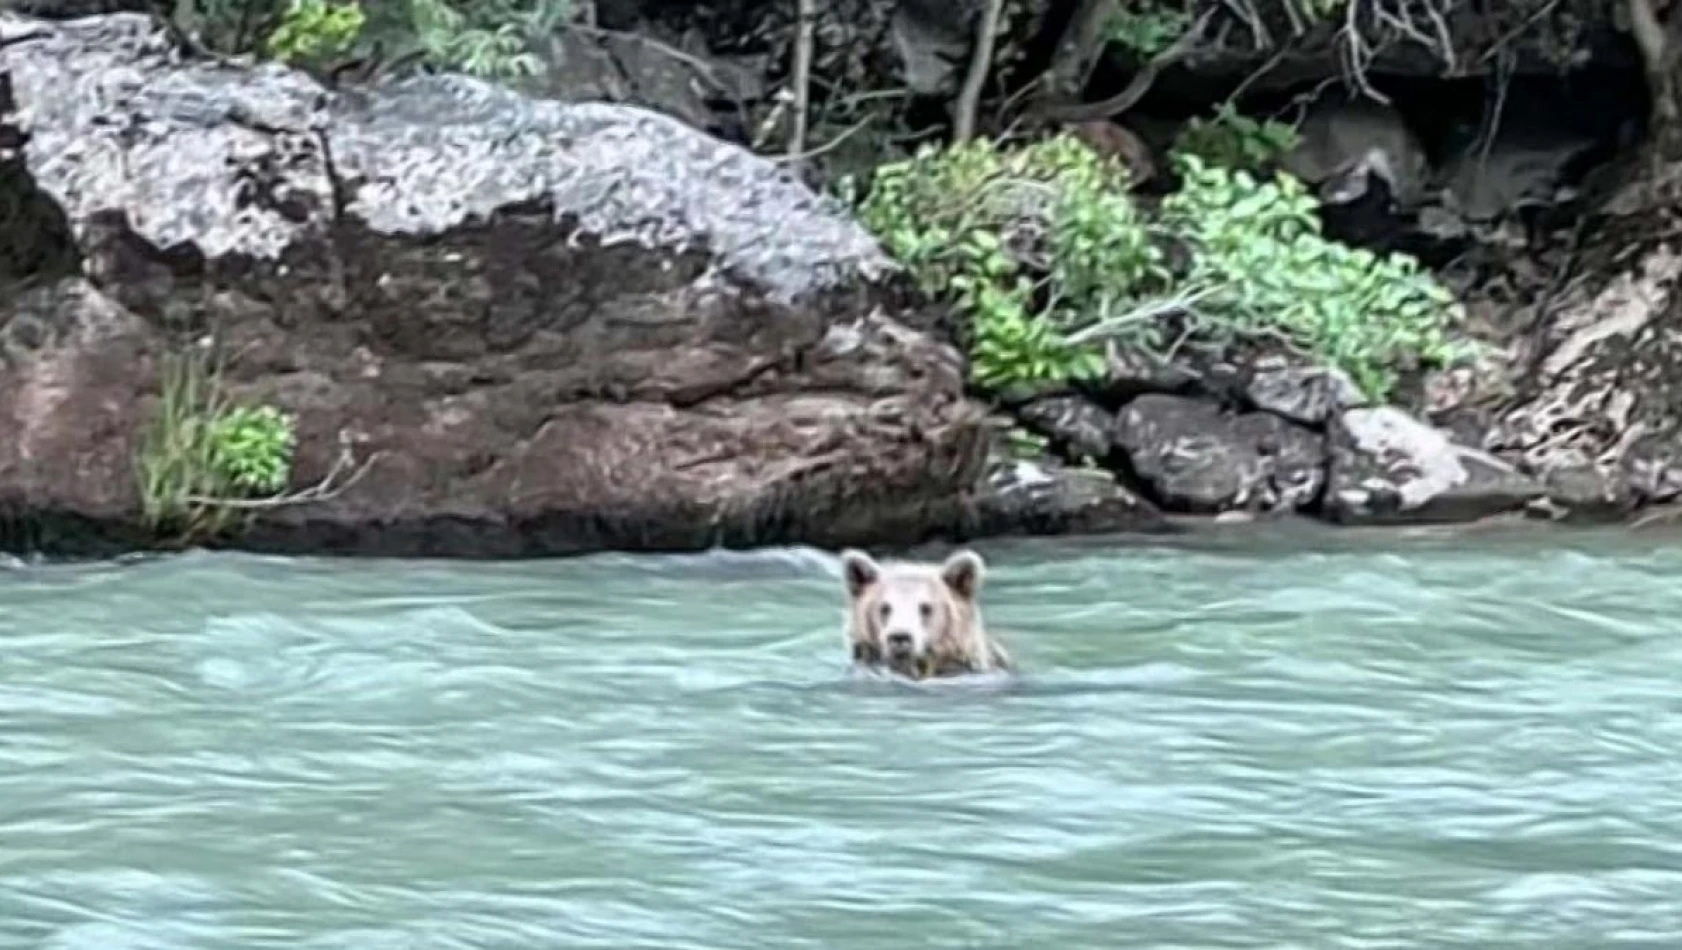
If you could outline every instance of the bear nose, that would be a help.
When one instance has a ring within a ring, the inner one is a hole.
[[[905,632],[892,632],[885,637],[888,648],[895,652],[908,652],[912,645],[912,638],[910,634]]]

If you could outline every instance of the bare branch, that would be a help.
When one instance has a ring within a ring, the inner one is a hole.
[[[831,151],[862,130],[878,117],[874,115],[866,115],[864,118],[843,130],[833,138],[821,145],[802,151],[776,157],[773,161],[780,163],[797,162],[819,157]]]
[[[974,137],[979,105],[990,69],[1005,0],[986,0],[977,32],[966,77],[955,106],[953,139],[960,144]]]
[[[805,147],[809,121],[811,77],[814,41],[814,24],[817,14],[817,0],[797,0],[797,30],[793,53],[792,79],[794,100],[790,136],[787,152],[791,156],[798,156]]]
[[[354,461],[348,448],[339,455],[333,467],[323,479],[312,486],[299,492],[255,499],[229,498],[189,495],[183,499],[186,503],[231,510],[267,510],[320,502],[337,497],[355,485],[381,456],[378,452],[341,483],[335,484],[336,479]]]
[[[1214,11],[1205,11],[1197,21],[1169,47],[1155,56],[1141,69],[1121,92],[1098,102],[1044,106],[1040,110],[1041,117],[1052,122],[1081,122],[1108,118],[1131,108],[1151,90],[1159,73],[1192,55]]]

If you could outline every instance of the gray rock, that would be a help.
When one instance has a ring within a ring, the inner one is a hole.
[[[1328,517],[1344,523],[1423,522],[1468,521],[1521,508],[1543,493],[1539,484],[1492,454],[1454,443],[1446,433],[1392,407],[1346,411],[1335,424],[1332,436],[1332,466],[1325,507]]]
[[[1114,413],[1078,396],[1057,396],[1035,400],[1015,410],[1016,416],[1026,427],[1039,434],[1067,445],[1073,452],[1099,462],[1107,460],[1113,448]]]
[[[966,504],[956,532],[960,536],[984,536],[1014,534],[1047,535],[1092,535],[1116,533],[1157,533],[1171,530],[1167,521],[1155,507],[1117,482],[1110,473],[1096,469],[1071,468],[1051,459],[1021,460],[995,454],[989,461],[983,482]]]
[[[668,46],[639,32],[597,32],[568,28],[547,37],[541,51],[544,68],[538,75],[515,80],[515,89],[540,97],[565,102],[617,103],[648,107],[679,119],[696,128],[712,130],[719,122],[710,101],[723,99],[739,103],[758,103],[766,97],[765,74],[735,61],[713,56],[703,50],[681,49],[682,56],[674,56]]]
[[[895,5],[891,22],[890,43],[900,60],[907,87],[918,95],[934,95],[951,92],[957,87],[960,65],[970,42],[970,22],[975,12],[973,4],[948,0],[905,0]]]
[[[1199,384],[1199,374],[1189,368],[1166,361],[1143,349],[1112,344],[1106,348],[1106,368],[1103,378],[1092,387],[1110,404],[1118,404],[1146,394],[1182,393]]]
[[[1229,414],[1213,403],[1178,396],[1146,395],[1125,406],[1118,415],[1114,441],[1125,451],[1134,472],[1169,510],[1213,514],[1232,509],[1279,512],[1309,508],[1318,501],[1324,483],[1325,438],[1268,413]]]
[[[33,292],[0,300],[0,416],[0,507],[53,535],[56,551],[129,543],[141,518],[135,448],[157,405],[158,359],[213,327],[230,356],[221,376],[231,398],[276,404],[298,420],[292,491],[315,487],[349,453],[362,477],[323,501],[265,511],[238,544],[270,550],[408,555],[505,556],[801,542],[831,546],[912,541],[948,524],[952,500],[975,490],[988,456],[982,410],[964,398],[962,361],[951,347],[900,322],[900,297],[875,280],[893,267],[864,229],[773,163],[641,108],[537,101],[463,77],[424,77],[334,93],[275,63],[251,68],[187,59],[155,19],[130,14],[50,22],[0,14],[0,37],[38,36],[0,48],[0,207],[35,209],[0,233],[0,251],[61,243],[63,252],[24,258],[21,274]]]
[[[1604,471],[1593,465],[1584,464],[1548,471],[1543,480],[1546,495],[1545,504],[1536,506],[1556,520],[1587,522],[1603,522],[1617,520],[1637,507],[1638,496],[1621,472]]]
[[[1343,371],[1334,368],[1277,365],[1257,367],[1247,384],[1245,393],[1250,403],[1257,408],[1305,425],[1322,426],[1346,410],[1370,405],[1370,400]]]
[[[72,19],[121,12],[148,12],[152,7],[154,0],[8,0],[0,3],[0,11],[9,10],[19,14],[50,19]]]

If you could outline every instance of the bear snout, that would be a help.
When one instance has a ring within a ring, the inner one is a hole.
[[[901,631],[887,633],[884,639],[889,652],[896,656],[906,656],[912,653],[914,644],[914,638],[909,632]]]

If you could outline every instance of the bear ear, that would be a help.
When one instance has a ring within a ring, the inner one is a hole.
[[[980,555],[970,549],[963,549],[949,556],[942,565],[941,574],[943,581],[960,597],[967,600],[975,598],[981,585],[985,571],[985,564]]]
[[[880,576],[880,567],[868,554],[856,549],[847,549],[841,553],[840,559],[848,591],[854,597],[859,596],[863,590],[876,582]]]

